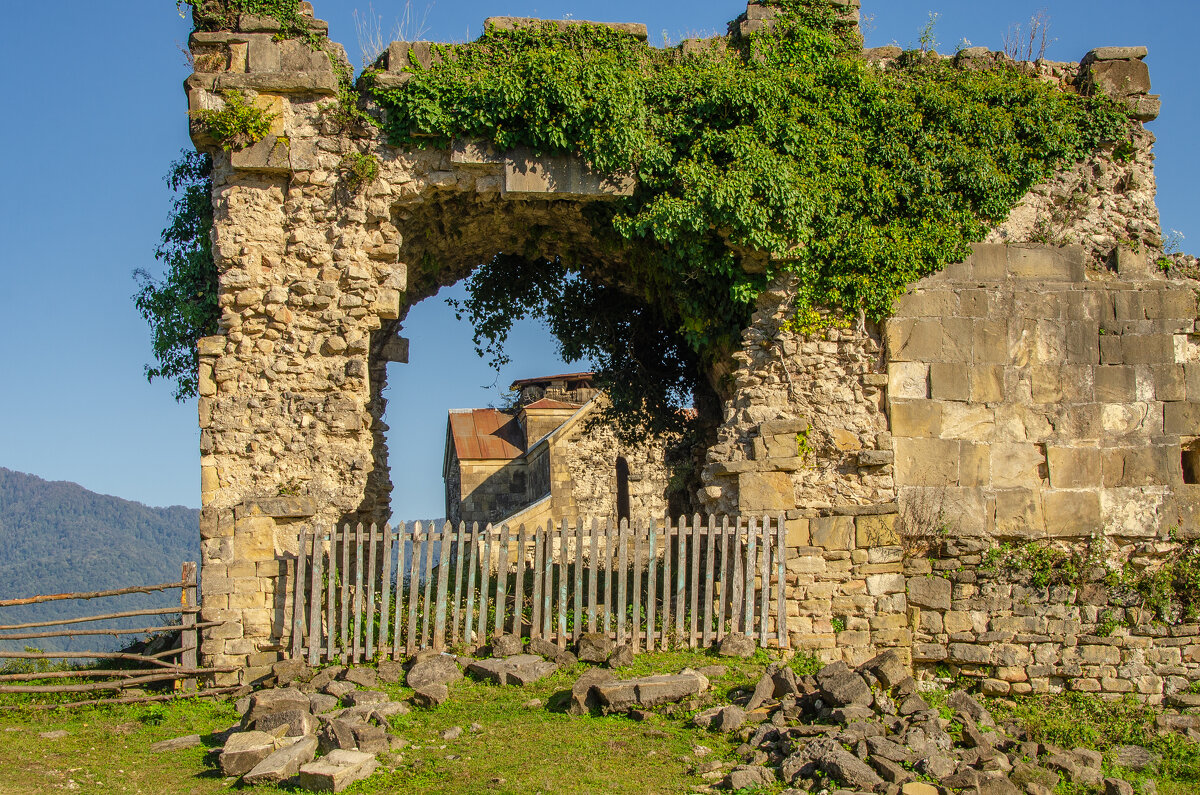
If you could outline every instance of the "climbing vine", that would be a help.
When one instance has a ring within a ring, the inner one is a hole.
[[[763,289],[777,275],[796,277],[794,328],[811,332],[826,309],[883,318],[907,285],[962,257],[1034,185],[1062,166],[1129,137],[1129,120],[1111,101],[1064,92],[1010,65],[971,71],[922,53],[908,53],[896,67],[883,70],[866,62],[830,7],[783,0],[774,28],[694,53],[654,49],[626,34],[603,27],[579,26],[486,31],[476,43],[442,46],[430,68],[415,67],[403,87],[370,89],[386,113],[385,129],[392,144],[408,147],[446,147],[454,138],[487,139],[501,150],[524,145],[537,153],[577,153],[602,173],[636,175],[637,193],[597,220],[625,246],[634,272],[622,275],[619,292],[632,293],[688,349],[691,360],[707,361],[735,344]],[[469,312],[484,343],[503,342],[505,310],[531,300],[529,286],[500,268],[483,268],[468,283],[477,300]],[[568,316],[595,303],[596,295],[564,289],[552,313]],[[599,350],[601,365],[614,365],[622,350]]]
[[[437,46],[431,67],[412,66],[410,80],[395,88],[359,82],[381,110],[382,126],[391,144],[408,148],[447,147],[454,139],[485,139],[502,150],[520,146],[539,154],[577,153],[600,173],[637,177],[635,195],[591,212],[597,236],[620,248],[629,267],[617,280],[581,271],[578,263],[524,259],[510,251],[475,272],[460,311],[474,322],[480,352],[500,353],[513,319],[527,313],[548,320],[564,351],[593,357],[627,427],[676,425],[703,368],[736,345],[762,291],[777,276],[793,277],[793,329],[809,333],[840,313],[884,318],[907,285],[962,257],[1032,186],[1105,145],[1126,146],[1131,128],[1127,115],[1108,99],[1065,92],[1012,65],[966,70],[926,52],[911,52],[885,70],[863,60],[855,28],[843,24],[829,0],[769,0],[779,13],[769,29],[692,50],[654,48],[625,33],[602,26],[548,24],[515,30],[488,29],[476,42]],[[282,36],[312,37],[296,0],[197,0],[193,15],[200,29],[228,26],[232,13],[261,13],[279,20]],[[361,114],[348,91],[336,111]]]

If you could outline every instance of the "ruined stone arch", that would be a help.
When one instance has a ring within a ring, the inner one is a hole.
[[[1145,543],[1167,544],[1172,526],[1194,536],[1197,527],[1191,444],[1200,431],[1200,339],[1193,286],[1164,279],[1150,267],[1149,252],[1117,245],[1120,240],[1162,238],[1154,196],[1152,136],[1141,129],[1122,158],[1102,153],[1032,191],[1012,217],[965,261],[913,286],[886,323],[858,323],[807,338],[789,329],[787,278],[765,291],[738,346],[711,374],[721,385],[721,424],[705,454],[698,500],[711,512],[784,516],[788,541],[787,628],[793,647],[856,663],[889,646],[919,665],[948,660],[981,677],[993,673],[982,661],[1014,634],[978,632],[951,603],[951,584],[906,547],[904,500],[942,493],[957,523],[939,536],[939,573],[963,568],[973,577],[983,551],[996,539],[1082,540],[1100,531],[1126,556]],[[620,280],[621,256],[596,238],[590,215],[633,186],[591,173],[575,158],[495,151],[477,142],[457,141],[450,150],[398,150],[376,136],[347,136],[321,110],[339,91],[330,60],[298,41],[276,41],[270,20],[246,17],[236,30],[193,34],[191,46],[204,68],[187,82],[190,109],[215,108],[224,89],[254,91],[256,103],[277,113],[270,134],[252,146],[226,154],[197,132],[196,145],[214,151],[214,251],[220,273],[220,332],[200,341],[203,621],[212,621],[201,650],[207,663],[240,665],[251,680],[279,656],[289,631],[288,572],[301,524],[386,520],[390,487],[382,422],[387,363],[407,356],[400,330],[407,309],[499,252],[564,259],[600,277]],[[1080,75],[1142,75],[1145,50],[1118,48],[1091,52],[1082,64],[1030,64],[1045,79],[1075,86]],[[367,152],[379,159],[379,176],[360,190],[346,184],[344,157]],[[1041,688],[1073,664],[1063,655],[1051,666],[1004,666],[1014,686],[1034,679]],[[1146,78],[1116,87],[1144,119],[1157,111]],[[762,6],[754,3],[734,27],[743,32],[770,24]],[[1068,218],[1060,211],[1073,194],[1103,197]],[[1011,597],[994,598],[1000,626],[1017,624]],[[382,80],[403,81],[403,66],[389,57]],[[885,47],[863,55],[877,65],[899,55]],[[974,598],[973,578],[955,583],[956,598]],[[1067,246],[1036,244],[1048,227]],[[988,678],[995,692],[1010,692],[1008,680]],[[837,2],[854,13],[856,0]]]

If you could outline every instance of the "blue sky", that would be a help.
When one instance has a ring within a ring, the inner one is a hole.
[[[169,0],[7,2],[0,4],[0,95],[5,99],[0,135],[0,240],[0,466],[79,483],[90,489],[152,504],[199,506],[198,437],[195,402],[176,404],[166,383],[147,384],[141,370],[150,357],[148,331],[131,302],[134,267],[156,268],[152,254],[170,202],[161,176],[188,141],[182,80],[189,74],[182,53],[189,27]],[[1200,27],[1200,5],[1192,0],[1145,0],[1132,7],[1127,0],[863,0],[868,45],[916,45],[932,11],[941,14],[933,31],[945,52],[964,40],[999,50],[1005,30],[1045,8],[1052,24],[1047,58],[1076,61],[1094,46],[1147,44],[1155,93],[1163,94],[1164,114],[1149,127],[1157,136],[1159,201],[1165,229],[1182,232],[1188,252],[1200,252],[1200,219],[1197,214],[1200,156],[1193,143],[1200,124],[1200,88],[1194,78],[1195,34]],[[455,321],[441,294],[412,309],[405,330],[413,342],[410,365],[391,365],[388,416],[397,518],[442,516],[441,462],[446,409],[486,405],[499,399],[498,384],[565,368],[537,325],[523,325],[512,339],[513,363],[498,376],[473,354],[470,329]],[[507,15],[645,22],[653,43],[713,33],[745,8],[737,2],[660,0],[656,3],[442,0],[412,4],[429,40],[462,41],[477,36],[486,16]],[[316,9],[356,65],[361,61],[353,13],[369,14],[367,0],[316,0]],[[403,3],[372,0],[388,34],[403,11]]]

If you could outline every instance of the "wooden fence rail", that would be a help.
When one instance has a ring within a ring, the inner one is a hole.
[[[695,517],[671,522],[562,521],[538,528],[414,523],[409,527],[345,526],[337,530],[302,530],[293,574],[291,655],[315,665],[323,660],[349,662],[410,655],[420,648],[483,645],[491,638],[508,633],[549,640],[564,648],[584,632],[604,632],[618,643],[646,650],[711,644],[733,631],[755,636],[761,644],[787,645],[784,597],[786,554],[784,517]]]
[[[197,568],[194,562],[183,563],[179,582],[87,592],[55,594],[0,600],[0,609],[63,600],[93,600],[130,594],[180,590],[179,607],[127,610],[66,619],[0,625],[0,640],[22,640],[58,637],[88,637],[179,632],[181,641],[177,647],[157,652],[45,651],[0,651],[0,659],[21,660],[111,660],[134,664],[137,668],[108,670],[93,668],[7,673],[0,676],[0,693],[78,693],[121,690],[142,685],[175,682],[176,689],[191,693],[196,691],[198,676],[234,670],[229,668],[200,668],[197,660],[198,632],[221,622],[197,622]],[[76,628],[78,624],[136,617],[180,615],[180,624],[146,627]],[[31,706],[35,708],[89,704],[160,700],[171,696],[157,695]],[[55,683],[60,680],[101,679],[105,681]],[[58,629],[35,632],[16,632],[12,630],[42,629],[50,626]],[[8,682],[41,682],[26,685]]]

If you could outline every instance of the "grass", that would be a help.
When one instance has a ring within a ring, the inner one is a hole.
[[[1156,709],[1138,702],[1131,697],[1115,701],[1106,701],[1083,693],[1069,692],[1057,695],[991,700],[988,705],[998,722],[1013,721],[1027,729],[1035,740],[1068,748],[1083,747],[1103,752],[1105,775],[1113,775],[1133,782],[1137,791],[1146,779],[1156,780],[1160,793],[1174,795],[1200,795],[1200,743],[1190,741],[1178,734],[1159,734],[1155,726]],[[1121,745],[1140,745],[1160,756],[1162,760],[1154,767],[1141,773],[1117,767],[1114,750]]]
[[[393,761],[395,766],[346,791],[364,795],[374,793],[544,793],[684,793],[705,781],[690,772],[696,763],[716,759],[734,762],[737,740],[695,729],[687,724],[695,704],[686,704],[639,722],[625,716],[569,716],[564,712],[572,683],[586,667],[578,663],[526,688],[495,686],[466,679],[451,686],[451,700],[441,707],[393,717],[393,731],[410,743]],[[239,716],[230,701],[183,701],[160,705],[128,705],[60,711],[0,711],[0,791],[17,795],[53,792],[206,795],[238,787],[220,774],[213,749],[220,743],[215,734],[235,724]],[[1027,728],[1035,739],[1068,747],[1090,747],[1105,753],[1105,771],[1139,784],[1153,777],[1161,795],[1200,795],[1200,745],[1177,736],[1159,736],[1154,727],[1155,710],[1131,700],[1108,702],[1082,694],[988,700],[987,704],[1000,723],[1015,722]],[[727,666],[703,700],[720,704],[756,682],[772,656],[761,650],[750,660],[727,660],[705,652],[669,652],[640,655],[617,675],[633,677],[719,664]],[[1115,768],[1113,748],[1126,744],[1143,745],[1161,756],[1159,767],[1144,774]],[[189,734],[201,734],[202,747],[162,753],[148,751],[150,743]],[[261,787],[245,790],[268,795],[295,791],[286,787]],[[805,673],[816,664],[810,659],[795,657],[791,666]],[[412,692],[403,686],[386,685],[393,698],[407,698]],[[464,733],[453,742],[441,739],[442,731],[460,726]],[[932,706],[943,706],[945,694],[925,693]],[[1083,795],[1066,783],[1056,795]],[[61,730],[67,735],[49,740],[39,734]],[[696,746],[712,751],[697,757]],[[783,784],[761,792],[778,792]],[[537,698],[541,706],[525,706]]]
[[[732,759],[736,741],[685,725],[688,712],[678,710],[671,718],[655,715],[640,723],[624,716],[568,716],[564,711],[570,688],[585,666],[579,663],[526,688],[495,686],[466,679],[451,686],[451,700],[441,707],[393,718],[393,731],[410,742],[397,759],[399,765],[349,789],[348,793],[681,793],[704,780],[688,772],[699,760],[693,748],[700,744],[713,751],[702,759]],[[231,702],[180,702],[167,705],[89,708],[70,711],[0,712],[0,769],[5,771],[0,791],[20,795],[55,791],[202,795],[227,791],[233,782],[223,778],[210,751],[218,742],[211,734],[226,729],[239,718]],[[639,676],[719,663],[729,667],[707,696],[714,701],[727,699],[732,691],[757,682],[767,660],[764,652],[750,661],[730,661],[700,652],[670,652],[641,655],[618,675]],[[158,754],[148,751],[150,743],[192,733],[200,733],[208,746]],[[441,740],[440,733],[456,725],[465,731],[456,741]],[[412,691],[400,686],[383,686],[396,698],[406,698]],[[51,740],[40,738],[40,732],[67,730],[68,736]],[[253,793],[290,792],[287,788],[257,787]],[[542,707],[523,706],[535,698],[544,702]]]

